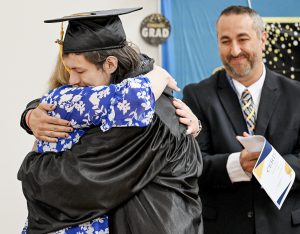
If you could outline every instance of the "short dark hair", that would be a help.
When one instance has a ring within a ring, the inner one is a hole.
[[[264,23],[260,15],[254,10],[250,8],[245,6],[234,5],[226,8],[222,11],[217,20],[216,25],[217,25],[221,17],[221,16],[226,15],[226,16],[231,15],[241,15],[245,14],[250,16],[252,18],[253,22],[253,27],[259,37],[260,37],[265,28]]]

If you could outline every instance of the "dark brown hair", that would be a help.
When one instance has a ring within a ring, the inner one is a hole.
[[[95,64],[99,69],[102,68],[105,61],[108,56],[113,56],[117,58],[118,60],[118,67],[116,70],[112,75],[111,79],[111,83],[119,83],[123,80],[127,78],[129,74],[134,72],[139,66],[140,62],[140,59],[138,53],[135,48],[127,43],[124,47],[116,49],[98,50],[99,51],[86,52],[82,53],[86,60],[93,64]]]

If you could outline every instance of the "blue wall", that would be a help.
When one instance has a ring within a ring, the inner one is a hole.
[[[163,65],[178,82],[178,84],[181,89],[188,83],[194,83],[209,77],[215,68],[222,65],[218,55],[215,27],[215,22],[221,11],[225,8],[231,5],[241,5],[248,6],[248,0],[161,0],[162,14],[168,18],[171,24],[171,36],[162,47]],[[251,0],[252,8],[256,10],[262,17],[300,17],[300,0]],[[176,96],[181,98],[182,94],[178,93]]]

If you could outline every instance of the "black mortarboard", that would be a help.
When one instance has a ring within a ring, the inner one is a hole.
[[[56,19],[48,20],[43,21],[46,23],[53,23],[58,22],[69,21],[69,24],[65,34],[64,41],[59,43],[63,43],[63,53],[76,53],[92,51],[106,49],[121,48],[125,45],[126,37],[121,21],[118,15],[121,15],[129,13],[142,9],[142,7],[138,7],[136,8],[129,8],[109,10],[98,11],[81,13],[71,15]],[[62,41],[62,34],[61,39]]]

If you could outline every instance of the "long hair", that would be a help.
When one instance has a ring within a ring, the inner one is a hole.
[[[58,54],[56,64],[53,70],[49,80],[48,83],[49,90],[51,90],[63,85],[67,85],[69,82],[69,74],[65,68],[61,60],[61,56],[59,55]]]
[[[140,66],[140,58],[138,48],[131,44],[126,43],[124,47],[116,49],[100,50],[88,52],[80,53],[77,54],[82,54],[85,58],[89,62],[96,65],[98,69],[102,69],[105,61],[108,56],[115,56],[118,60],[118,66],[115,72],[112,74],[110,83],[119,83],[123,80],[135,74],[135,72]],[[49,90],[56,88],[63,85],[67,85],[69,82],[69,74],[65,68],[63,64],[60,56],[58,55],[56,64],[52,73],[49,80]]]
[[[140,64],[140,58],[137,50],[138,49],[133,47],[133,44],[130,44],[130,46],[127,42],[124,47],[116,49],[98,50],[99,51],[85,52],[81,54],[85,57],[85,59],[91,63],[96,65],[98,69],[102,69],[105,61],[108,56],[113,56],[117,58],[118,60],[118,66],[115,72],[112,74],[110,83],[119,83],[123,80],[127,78],[136,70],[137,70]]]

